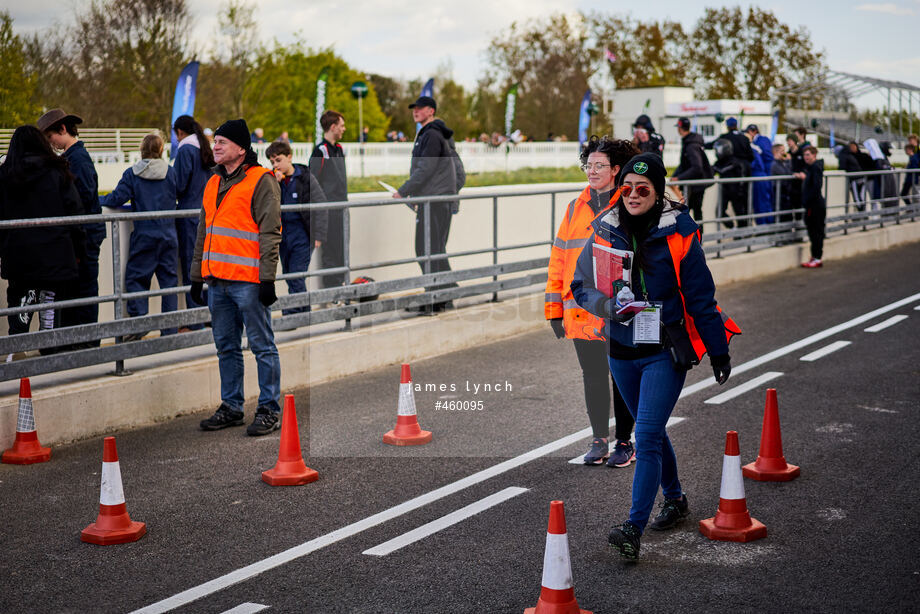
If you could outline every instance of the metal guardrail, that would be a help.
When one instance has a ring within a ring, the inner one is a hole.
[[[282,206],[282,211],[303,211],[315,209],[344,209],[344,262],[343,267],[278,275],[278,281],[365,270],[419,262],[427,272],[433,260],[492,253],[492,264],[398,279],[322,289],[280,297],[271,310],[311,306],[314,310],[272,318],[273,330],[280,331],[341,320],[348,331],[353,318],[423,306],[466,297],[488,295],[497,302],[499,292],[545,283],[548,256],[498,263],[499,253],[552,245],[557,225],[555,214],[558,194],[574,192],[572,188],[538,188],[511,192],[361,201]],[[115,320],[28,333],[0,338],[0,356],[115,338],[115,343],[0,363],[0,381],[104,363],[115,362],[115,375],[127,375],[124,360],[213,343],[210,328],[123,343],[123,336],[208,323],[211,315],[206,307],[124,318],[126,300],[188,292],[189,285],[127,294],[122,287],[119,221],[198,217],[198,211],[180,210],[164,212],[106,214],[101,220],[110,225],[115,292],[106,295],[30,306],[0,309],[0,316],[110,302],[114,303]],[[429,216],[425,216],[425,256],[353,265],[349,252],[349,211],[355,208],[388,206],[403,203],[426,207],[433,202],[468,200],[492,200],[492,241],[490,247],[431,255]],[[705,253],[712,258],[800,241],[806,237],[802,209],[780,210],[702,220]],[[849,184],[845,202],[827,206],[826,237],[915,220],[920,216],[920,197],[910,204],[901,204],[899,196],[851,203]],[[519,244],[499,245],[498,219],[501,200],[523,196],[546,196],[550,223],[545,238]],[[99,215],[0,221],[0,230],[100,222]],[[683,181],[672,184],[681,187],[714,183],[720,199],[724,184],[748,183],[749,202],[754,182],[772,181],[778,194],[783,182],[798,180],[791,175],[779,176]],[[845,174],[825,173],[824,193],[830,177],[845,176],[848,183],[878,176],[920,171],[893,170]],[[721,228],[726,222],[749,221],[749,226],[730,229]],[[453,287],[430,289],[459,282],[473,282]]]

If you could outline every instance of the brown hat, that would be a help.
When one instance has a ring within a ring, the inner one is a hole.
[[[40,117],[36,123],[38,129],[44,132],[52,127],[56,124],[64,122],[69,122],[75,124],[80,124],[83,120],[78,116],[72,114],[68,114],[63,110],[59,108],[55,108],[50,110]]]

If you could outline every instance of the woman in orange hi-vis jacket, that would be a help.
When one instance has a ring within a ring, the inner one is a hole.
[[[589,184],[568,206],[555,238],[551,252],[545,298],[545,315],[557,337],[572,339],[583,374],[585,402],[594,438],[583,462],[588,465],[606,464],[611,467],[628,467],[635,459],[635,451],[630,439],[634,421],[617,387],[613,385],[613,399],[616,442],[611,453],[608,441],[611,397],[609,383],[612,378],[608,367],[606,341],[603,335],[604,321],[579,307],[575,302],[570,289],[578,257],[593,231],[591,223],[599,215],[608,210],[617,200],[616,179],[623,165],[640,151],[631,142],[592,136],[581,153],[580,160]]]

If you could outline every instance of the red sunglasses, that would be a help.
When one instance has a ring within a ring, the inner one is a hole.
[[[646,197],[651,194],[651,190],[648,186],[644,185],[640,185],[635,187],[636,192],[639,197]],[[625,185],[620,188],[621,195],[625,198],[631,194],[633,190],[633,186]]]

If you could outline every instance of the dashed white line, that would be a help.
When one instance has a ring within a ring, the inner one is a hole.
[[[803,361],[812,362],[817,360],[838,350],[851,344],[851,341],[840,340],[813,352],[801,357],[800,360]]]
[[[901,314],[889,318],[865,329],[864,332],[873,333],[883,330],[908,318],[909,316]]]
[[[920,300],[920,292],[892,303],[827,329],[763,355],[733,368],[732,375],[738,375],[823,340],[872,320],[879,316]],[[709,377],[683,389],[679,399],[716,384],[714,377]]]
[[[677,417],[672,416],[668,420],[665,427],[671,427],[682,422],[687,419],[684,417]],[[583,464],[584,455],[582,454],[573,458],[568,461],[571,464]],[[635,439],[634,434],[631,438],[631,442],[635,443]],[[610,426],[614,426],[614,422],[615,421],[611,420]]]
[[[221,614],[253,614],[269,608],[270,606],[248,602],[226,611]]]
[[[426,524],[367,550],[361,553],[365,555],[384,556],[460,522],[472,516],[521,494],[528,491],[528,489],[519,487],[510,487],[505,489]]]
[[[720,404],[739,396],[760,386],[765,383],[783,375],[781,372],[767,372],[754,379],[733,388],[723,393],[704,401],[707,404]]]

